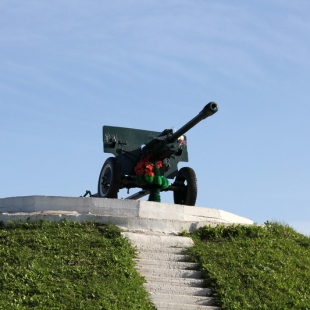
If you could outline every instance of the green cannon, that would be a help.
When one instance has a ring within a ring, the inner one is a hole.
[[[129,189],[134,188],[140,188],[138,192],[125,199],[138,199],[149,194],[149,201],[160,201],[160,191],[173,191],[174,199],[174,203],[193,206],[196,202],[197,194],[197,179],[194,170],[188,167],[184,167],[179,170],[177,166],[179,162],[188,162],[187,142],[184,134],[202,120],[212,115],[218,111],[218,105],[213,102],[209,102],[199,114],[175,132],[171,129],[166,129],[161,132],[151,131],[129,128],[110,126],[103,126],[103,147],[105,153],[112,153],[115,157],[110,157],[104,162],[99,176],[98,187],[98,192],[95,196],[105,198],[117,198],[120,189],[127,189],[129,194]],[[171,185],[168,179],[174,179]]]

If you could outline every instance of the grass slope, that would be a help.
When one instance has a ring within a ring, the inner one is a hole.
[[[121,236],[120,230],[115,227],[92,223],[79,224],[64,221],[60,223],[38,222],[34,224],[20,223],[0,228],[0,309],[145,309],[155,309],[142,285],[143,280],[135,270],[133,260],[135,252],[126,239]],[[222,310],[271,309],[310,309],[310,238],[298,233],[286,225],[267,222],[264,227],[256,226],[203,227],[191,235],[196,245],[187,251],[193,260],[200,263],[207,286],[213,288]]]
[[[13,224],[9,227],[1,227],[0,232],[0,309],[116,309],[155,309],[149,300],[148,295],[142,286],[143,280],[134,268],[134,251],[130,245],[121,235],[119,230],[113,226],[106,226],[98,224],[84,224],[70,223],[65,221],[60,223],[40,222],[33,224]]]
[[[243,310],[250,309],[273,309],[277,310],[294,309],[310,309],[310,238],[298,233],[289,226],[268,222],[263,226],[231,226],[227,227],[219,226],[215,228],[203,227],[191,235],[196,245],[188,251],[193,260],[199,262],[204,275],[207,286],[214,288],[215,294],[222,309],[239,309]]]

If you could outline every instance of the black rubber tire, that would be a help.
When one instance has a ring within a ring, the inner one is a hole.
[[[113,157],[109,157],[104,163],[99,176],[98,185],[98,196],[104,198],[117,198],[121,180],[121,172],[120,163]]]
[[[179,186],[181,190],[174,191],[174,203],[176,204],[180,204],[185,205],[194,206],[196,202],[198,189],[198,185],[196,175],[193,169],[188,167],[184,167],[179,170],[174,183]]]

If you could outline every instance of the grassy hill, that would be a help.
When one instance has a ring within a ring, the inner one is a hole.
[[[192,235],[196,245],[188,251],[193,260],[200,263],[207,285],[215,290],[215,294],[222,309],[239,309],[243,310],[250,309],[273,309],[278,310],[291,309],[310,309],[310,238],[298,233],[289,226],[276,223],[267,223],[263,226],[234,226],[226,227],[220,226],[215,228],[207,227],[201,228]]]
[[[135,270],[133,260],[135,252],[128,242],[122,237],[117,227],[91,223],[80,224],[65,222],[58,223],[43,222],[18,224],[0,228],[0,309],[155,309],[142,285],[143,280]],[[212,287],[222,309],[310,309],[310,238],[298,233],[288,226],[277,223],[266,223],[265,227],[256,226],[204,227],[189,235],[195,240],[195,246],[187,251],[193,261],[197,261],[203,271],[207,286]]]
[[[59,223],[39,222],[35,224],[17,224],[0,228],[0,309],[70,309],[74,310],[79,309],[155,309],[150,302],[147,294],[142,286],[143,280],[135,270],[133,260],[135,256],[134,251],[127,241],[120,235],[120,230],[112,226],[106,226],[98,224],[78,224],[65,222]]]

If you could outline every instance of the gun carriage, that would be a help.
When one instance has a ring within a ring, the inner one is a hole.
[[[196,175],[193,169],[189,167],[182,167],[179,171],[177,166],[179,162],[188,162],[187,142],[184,134],[202,120],[212,115],[218,111],[218,107],[216,103],[210,101],[199,114],[174,133],[172,129],[166,129],[161,132],[111,126],[103,126],[103,147],[105,153],[112,153],[115,157],[110,157],[104,162],[99,176],[98,187],[98,194],[95,196],[106,198],[117,198],[119,190],[123,189],[140,188],[138,192],[125,199],[138,199],[149,194],[149,200],[154,201],[160,201],[160,191],[173,191],[174,204],[195,205],[197,194],[197,180]],[[175,179],[171,185],[167,179]]]

